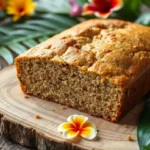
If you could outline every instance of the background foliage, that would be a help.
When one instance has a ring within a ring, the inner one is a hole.
[[[137,134],[138,138],[138,142],[139,144],[140,150],[150,150],[150,97],[146,102],[142,113],[139,121]]]

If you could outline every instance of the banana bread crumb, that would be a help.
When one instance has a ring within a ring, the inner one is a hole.
[[[28,99],[30,97],[28,95],[24,95],[24,98]]]
[[[125,124],[124,126],[125,128],[129,128],[129,126]]]
[[[35,117],[36,119],[40,119],[40,115],[38,114],[36,114]]]
[[[128,141],[132,141],[131,135],[128,135],[127,138]]]

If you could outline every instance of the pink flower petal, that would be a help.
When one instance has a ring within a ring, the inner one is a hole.
[[[78,5],[74,5],[71,10],[70,13],[72,16],[81,15],[82,11],[82,8]]]
[[[69,4],[73,7],[72,8],[70,12],[70,15],[74,16],[78,15],[81,15],[82,11],[82,7],[75,1],[77,0],[69,0]]]
[[[72,6],[73,6],[77,3],[76,0],[69,0],[69,4]]]

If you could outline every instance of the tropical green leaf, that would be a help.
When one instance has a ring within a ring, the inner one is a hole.
[[[78,22],[75,18],[68,16],[70,15],[64,15],[49,13],[45,14],[37,14],[33,16],[28,20],[23,22],[21,21],[17,23],[14,23],[10,20],[9,22],[3,23],[0,27],[0,36],[1,34],[0,43],[0,56],[4,58],[9,64],[13,63],[13,53],[17,55],[22,53],[29,48],[30,48],[45,40],[54,35],[78,23],[79,21]]]
[[[64,24],[64,25],[68,26],[66,25],[70,26],[70,24],[76,24],[77,23],[77,19],[73,17],[71,17],[67,15],[58,15],[50,13],[46,14],[43,14],[39,16],[39,15],[34,16],[35,19],[36,17],[41,19],[45,19],[43,20],[47,19],[45,18],[50,19],[56,23],[62,23],[60,25]]]
[[[6,13],[2,11],[0,11],[0,20],[5,18],[6,17]]]
[[[36,11],[41,12],[49,12],[63,14],[68,14],[71,8],[68,2],[68,0],[38,0],[38,5]]]
[[[143,146],[143,150],[150,150],[150,146],[149,145],[147,146]]]
[[[20,43],[10,42],[11,43],[7,44],[7,47],[17,54],[19,54],[23,53],[26,49],[27,48]]]
[[[141,114],[138,126],[137,134],[138,138],[138,142],[139,144],[140,150],[150,150],[150,97],[146,102],[145,106],[144,106],[142,114]]]
[[[30,40],[26,40],[21,43],[25,45],[25,46],[30,48],[33,47],[39,43],[37,41],[33,39],[28,39]]]
[[[142,4],[141,0],[124,0],[124,6],[121,10],[116,13],[118,14],[117,17],[118,19],[129,20],[127,21],[132,21],[136,20],[136,19],[140,13],[141,11],[141,4]]]
[[[149,7],[150,7],[150,0],[142,0],[145,5]]]
[[[0,47],[0,56],[4,58],[7,62],[8,64],[12,64],[13,62],[13,57],[11,53],[8,49],[4,47]]]
[[[81,6],[82,6],[87,3],[89,3],[89,1],[87,0],[77,0],[77,3]]]
[[[38,42],[40,42],[40,43],[46,40],[47,38],[48,40],[48,36],[44,36],[39,38],[38,37]]]
[[[150,26],[150,13],[148,12],[149,13],[145,13],[141,15],[140,15],[136,21],[138,23],[148,26]]]
[[[13,30],[11,28],[7,27],[0,27],[0,33],[6,35],[7,35]]]

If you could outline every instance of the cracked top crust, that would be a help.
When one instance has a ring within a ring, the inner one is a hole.
[[[86,21],[71,28],[59,34],[36,46],[27,51],[23,54],[17,57],[16,61],[19,59],[31,58],[36,57],[49,59],[51,61],[73,65],[78,67],[82,70],[94,73],[104,77],[121,86],[127,86],[138,78],[146,71],[150,68],[150,28],[138,24],[117,20],[108,20],[95,19]]]

